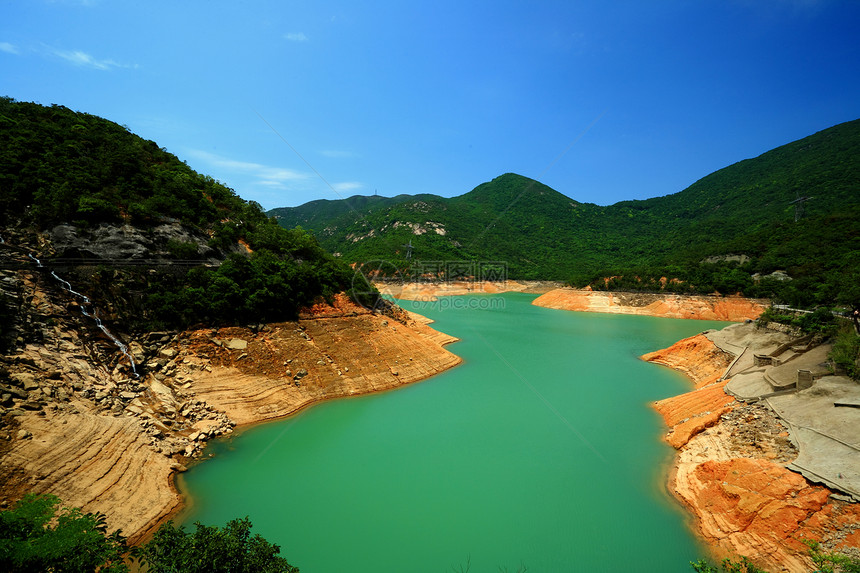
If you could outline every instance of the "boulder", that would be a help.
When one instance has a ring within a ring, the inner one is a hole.
[[[14,385],[24,388],[26,390],[31,390],[36,389],[39,387],[34,374],[25,372],[19,372],[11,374],[10,379]]]
[[[170,360],[176,357],[177,353],[176,349],[168,347],[161,349],[158,353],[160,357]]]

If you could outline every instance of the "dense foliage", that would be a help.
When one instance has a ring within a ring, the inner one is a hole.
[[[151,573],[298,573],[299,569],[290,565],[279,553],[280,548],[256,534],[250,535],[252,524],[247,518],[232,520],[223,528],[195,524],[196,532],[189,533],[169,522],[161,526],[152,539],[140,547],[129,548],[119,531],[108,534],[104,515],[84,513],[78,508],[60,508],[60,501],[56,496],[28,494],[11,509],[0,512],[0,569],[10,573],[42,571],[57,573],[82,573],[86,572],[123,573],[130,570],[124,558],[133,557],[145,565],[145,570]]]
[[[9,573],[41,571],[51,571],[55,573],[75,573],[99,571],[105,573],[128,571],[121,557],[126,551],[125,541],[117,531],[108,535],[104,515],[84,513],[78,508],[60,508],[60,500],[55,496],[40,496],[28,494],[10,510],[0,512],[0,569]]]
[[[506,264],[510,278],[557,279],[592,288],[703,293],[736,293],[766,297],[798,307],[856,303],[860,298],[860,126],[860,120],[839,125],[712,173],[679,193],[641,201],[625,201],[606,207],[579,203],[531,179],[513,174],[503,175],[451,200],[437,196],[355,197],[342,201],[318,201],[298,207],[272,210],[271,214],[287,227],[299,224],[317,234],[322,246],[349,261],[390,260],[404,271],[426,267],[429,261],[498,261]],[[795,199],[808,197],[797,214]],[[413,246],[411,259],[406,261],[409,241]]]
[[[110,299],[127,328],[147,330],[203,323],[216,324],[281,320],[294,317],[300,307],[310,304],[319,296],[327,297],[353,287],[353,271],[322,249],[314,237],[300,229],[285,229],[265,215],[258,204],[241,199],[230,189],[209,177],[198,173],[153,142],[142,139],[121,126],[98,117],[57,106],[50,107],[0,98],[0,222],[4,227],[50,229],[61,222],[74,225],[82,234],[103,224],[129,224],[144,230],[169,222],[179,222],[188,231],[204,238],[220,266],[199,266],[186,273],[178,269],[102,269],[91,283],[88,276],[74,277],[101,300]],[[198,244],[172,240],[165,246],[171,260],[198,260]],[[372,296],[372,289],[363,283],[358,290]]]
[[[252,536],[250,532],[252,526],[250,520],[246,518],[229,521],[223,529],[196,523],[194,533],[187,532],[182,526],[176,527],[171,523],[164,524],[150,541],[141,547],[138,553],[141,562],[145,564],[149,573],[298,573],[299,569],[291,565],[279,555],[280,549],[278,545],[271,544],[258,534]]]
[[[0,123],[4,136],[0,140],[0,216],[8,223],[11,218],[22,217],[26,222],[44,228],[63,222],[88,225],[106,222],[131,222],[137,224],[150,224],[166,217],[175,218],[204,227],[241,208],[243,203],[233,192],[210,177],[198,174],[154,142],[133,135],[126,128],[93,115],[74,112],[62,106],[43,106],[2,97],[0,101]]]

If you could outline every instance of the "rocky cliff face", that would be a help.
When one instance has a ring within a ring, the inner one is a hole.
[[[6,507],[27,492],[56,494],[67,504],[105,513],[109,523],[136,542],[179,508],[183,500],[173,485],[174,474],[202,452],[208,439],[232,433],[234,427],[287,415],[316,401],[393,388],[416,381],[456,365],[460,359],[441,347],[454,340],[392,308],[387,315],[375,314],[340,298],[334,307],[314,307],[297,321],[242,328],[152,333],[134,338],[116,332],[114,336],[128,344],[128,354],[135,360],[139,377],[134,376],[127,355],[80,310],[81,301],[61,288],[60,283],[34,264],[28,269],[0,271],[0,283],[4,294],[3,351],[0,362],[0,507]]]
[[[757,318],[767,306],[767,302],[739,297],[701,296],[692,296],[655,293],[630,293],[595,291],[584,289],[563,288],[552,290],[534,300],[533,305],[563,310],[656,316],[674,318],[709,320],[719,320],[737,322]]]
[[[744,555],[769,571],[812,571],[804,539],[820,541],[826,549],[853,552],[860,550],[860,505],[844,501],[827,488],[813,484],[784,466],[798,455],[786,428],[766,405],[740,403],[724,392],[725,381],[719,378],[732,362],[733,356],[719,348],[706,336],[698,335],[679,342],[669,348],[645,355],[643,359],[667,365],[690,375],[696,390],[654,404],[668,426],[667,441],[679,451],[669,479],[669,489],[694,514],[697,532],[712,548],[717,557]]]

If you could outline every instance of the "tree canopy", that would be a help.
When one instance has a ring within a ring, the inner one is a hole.
[[[62,507],[57,496],[28,494],[8,510],[0,512],[0,570],[10,573],[30,573],[36,571],[59,573],[124,573],[130,571],[128,563],[135,559],[151,573],[298,573],[299,569],[291,565],[280,554],[280,546],[270,543],[258,534],[251,534],[252,524],[248,518],[231,520],[222,528],[196,523],[193,534],[169,522],[162,525],[151,540],[139,547],[129,548],[120,532],[108,533],[104,514],[83,513],[79,508]]]

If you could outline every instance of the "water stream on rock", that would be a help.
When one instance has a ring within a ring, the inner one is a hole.
[[[635,571],[690,572],[689,562],[705,555],[686,525],[684,511],[665,491],[666,471],[674,451],[659,440],[664,426],[647,402],[690,390],[691,385],[680,373],[640,361],[637,356],[723,323],[561,311],[531,306],[532,295],[512,294],[445,298],[436,303],[400,303],[437,321],[433,327],[462,339],[447,348],[465,359],[461,365],[425,381],[377,395],[326,402],[285,420],[255,426],[228,440],[215,441],[206,449],[216,457],[189,470],[180,484],[192,503],[183,521],[222,525],[232,518],[249,516],[256,532],[280,546],[287,560],[309,573],[370,572],[444,572],[469,570],[475,573],[517,570],[522,565],[535,572],[580,571]]]
[[[53,278],[59,282],[68,293],[80,299],[83,302],[79,306],[83,315],[94,321],[96,325],[117,347],[129,361],[134,378],[139,378],[135,362],[127,346],[106,327],[98,316],[94,306],[92,314],[87,310],[87,306],[92,304],[91,300],[85,295],[74,290],[69,282],[58,276],[52,269],[50,273]],[[38,268],[44,268],[40,260],[29,253],[28,257],[34,261]]]

